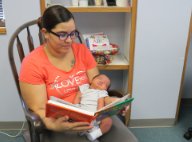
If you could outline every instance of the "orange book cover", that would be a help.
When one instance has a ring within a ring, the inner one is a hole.
[[[83,113],[82,113],[78,111],[67,108],[63,106],[58,106],[58,105],[47,102],[46,105],[46,117],[50,117],[56,119],[63,116],[68,115],[70,119],[77,121],[83,122],[87,122],[91,123],[93,119],[94,120],[97,116],[98,115],[93,116],[95,115],[90,115]]]

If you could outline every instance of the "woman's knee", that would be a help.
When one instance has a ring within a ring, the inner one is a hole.
[[[112,119],[113,123],[112,126],[108,132],[101,137],[99,139],[100,142],[104,142],[108,141],[112,142],[116,142],[120,140],[122,141],[120,142],[138,142],[137,138],[133,135],[133,134],[121,121],[117,116],[113,116]]]

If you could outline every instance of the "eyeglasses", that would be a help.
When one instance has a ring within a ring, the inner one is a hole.
[[[79,36],[79,32],[75,31],[77,32],[73,32],[69,34],[65,33],[61,34],[57,34],[51,31],[49,32],[57,36],[58,38],[59,36],[59,39],[64,41],[65,40],[68,38],[69,35],[71,39],[75,39]]]

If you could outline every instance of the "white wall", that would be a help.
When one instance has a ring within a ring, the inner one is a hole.
[[[165,0],[161,1],[147,0],[138,0],[138,9],[135,54],[135,62],[133,82],[133,96],[135,99],[132,104],[131,119],[156,118],[174,118],[176,110],[176,105],[178,97],[183,63],[183,59],[187,40],[188,30],[192,4],[191,0],[185,0],[185,2],[177,0]],[[38,18],[40,15],[40,6],[39,1],[34,1],[18,0],[16,1],[8,0],[3,1],[6,19],[7,35],[0,35],[0,46],[1,44],[0,60],[1,72],[0,77],[1,81],[0,90],[0,121],[23,121],[24,117],[23,112],[14,82],[8,59],[8,43],[11,36],[16,29],[25,22]],[[123,71],[100,71],[106,73],[107,73],[112,80],[112,89],[121,89],[122,81]],[[122,18],[124,14],[118,13],[114,13],[122,22],[123,27],[118,30],[123,31],[124,29],[124,22]],[[109,32],[107,28],[105,29],[107,23],[104,23],[102,30]],[[34,39],[35,45],[39,45],[37,39]],[[79,27],[83,27],[79,17]],[[103,18],[102,14],[99,14],[97,18]],[[90,32],[91,30],[87,29],[83,31],[84,32]],[[75,14],[77,20],[80,14]],[[110,13],[109,15],[111,20],[113,18]],[[113,38],[113,33],[109,35]],[[91,17],[88,13],[87,16]],[[19,2],[19,8],[17,7]]]
[[[180,0],[163,0],[159,1],[149,0],[138,0],[137,22],[136,29],[136,35],[135,54],[134,65],[133,86],[133,90],[132,94],[135,99],[132,104],[131,119],[144,119],[167,118],[175,118],[178,97],[179,93],[182,71],[184,62],[184,58],[188,35],[192,4],[192,0],[185,0],[185,2]]]
[[[0,57],[0,65],[1,69],[0,78],[1,81],[0,86],[0,121],[23,121],[24,119],[24,115],[19,98],[14,82],[13,77],[9,63],[8,56],[8,46],[9,40],[11,36],[18,27],[28,21],[36,19],[40,16],[40,2],[37,0],[30,1],[22,0],[12,1],[14,0],[3,0],[3,5],[5,14],[6,22],[6,27],[7,33],[5,34],[0,34],[0,44],[1,48]]]
[[[182,98],[192,98],[192,34],[191,36],[189,49],[187,62],[186,67],[184,81],[182,93]]]
[[[2,50],[0,53],[0,61],[1,71],[0,78],[2,81],[0,87],[0,122],[7,121],[24,121],[24,115],[16,88],[11,70],[9,63],[8,56],[8,46],[9,40],[12,35],[17,28],[21,25],[31,20],[37,19],[40,15],[40,1],[31,1],[21,0],[15,1],[7,0],[3,2],[6,21],[6,28],[7,32],[6,35],[0,35],[0,43]],[[94,13],[89,13],[91,14],[85,13],[86,17],[78,13],[74,13],[75,18],[77,27],[80,29],[82,33],[88,33],[102,31],[105,33],[109,33],[109,36],[112,41],[121,47],[124,47],[124,42],[123,38],[116,39],[114,35],[119,36],[119,35],[123,36],[125,34],[123,27],[126,25],[124,20],[125,14],[123,13],[116,13],[112,14],[106,13],[98,15]],[[102,73],[106,74],[110,77],[112,84],[110,89],[117,89],[121,90],[123,82],[122,81],[123,74],[122,71],[99,71]],[[28,48],[28,45],[26,41],[26,33],[22,32],[20,35],[21,37],[25,38],[22,42],[23,46]],[[97,22],[97,26],[92,28],[85,28],[85,22],[87,25],[87,20],[89,20],[90,25],[86,26],[89,27]],[[33,36],[33,40],[36,48],[39,44],[38,37]],[[31,31],[31,35],[37,35],[37,28],[33,27]],[[17,65],[20,66],[18,57],[16,56],[17,61]],[[117,17],[117,21],[114,22],[113,16]],[[118,27],[112,31],[110,29],[115,26]],[[18,8],[14,6],[19,4],[22,5]],[[108,17],[108,21],[102,20]],[[110,27],[108,26],[108,22],[111,22]],[[94,20],[91,20],[94,14]],[[102,21],[98,24],[97,21]],[[123,51],[118,52],[123,54]],[[6,111],[3,109],[6,108]],[[18,71],[19,73],[19,68]]]

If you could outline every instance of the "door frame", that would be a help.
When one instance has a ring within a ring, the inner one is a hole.
[[[183,87],[185,74],[186,70],[186,66],[187,62],[189,49],[190,41],[192,30],[192,12],[191,14],[191,18],[189,28],[188,39],[186,49],[184,63],[182,75],[181,81],[180,90],[178,98],[177,109],[175,117],[176,119],[175,126],[177,123],[177,121],[179,113],[180,106],[182,94]]]

